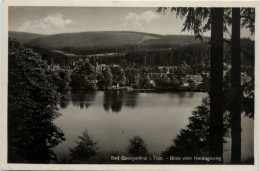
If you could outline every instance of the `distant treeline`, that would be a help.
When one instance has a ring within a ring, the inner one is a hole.
[[[132,45],[134,44],[115,45],[98,46],[84,47],[85,48],[79,47],[66,47],[59,49],[61,50],[68,53],[72,53],[76,55],[89,55],[96,54],[115,53],[123,53],[136,49],[166,49],[176,47],[185,46],[183,45],[175,44],[164,42],[158,42],[152,43],[148,42],[146,43],[138,44]]]
[[[42,55],[43,59],[47,60],[49,64],[53,63],[58,64],[62,67],[68,67],[81,58],[88,58],[92,61],[100,63],[109,64],[118,64],[124,66],[135,65],[164,66],[173,66],[171,65],[179,66],[183,60],[184,61],[191,66],[196,70],[200,70],[201,67],[209,67],[210,63],[209,59],[210,49],[210,45],[207,43],[197,43],[186,45],[174,45],[169,43],[167,44],[153,44],[131,45],[113,46],[109,47],[107,46],[103,48],[99,47],[78,48],[66,47],[58,50],[68,53],[75,54],[75,56],[70,56],[59,53],[54,52],[50,50],[37,47],[33,47],[34,50]],[[242,53],[242,65],[252,66],[254,59],[254,41],[245,38],[241,40],[241,46],[244,53]],[[231,52],[230,45],[224,43],[224,62],[229,64],[231,58],[230,56]],[[103,56],[97,56],[89,57],[86,55],[92,55],[95,54],[103,54]],[[116,53],[114,55],[105,55],[109,53]]]

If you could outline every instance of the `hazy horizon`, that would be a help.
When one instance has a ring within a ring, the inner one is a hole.
[[[34,33],[30,32],[22,31],[9,30],[8,32],[15,32],[26,33],[33,34],[48,35],[64,34],[82,33],[91,32],[123,32],[136,33],[140,33],[151,34],[164,36],[169,35],[175,35],[190,36],[196,36],[193,34],[162,34],[147,32],[135,31],[127,30],[129,31],[125,30],[117,30],[105,31],[107,30],[101,31],[87,31],[71,32],[64,32],[52,34],[46,34],[38,33]],[[211,37],[209,36],[205,36],[205,35],[202,37]]]

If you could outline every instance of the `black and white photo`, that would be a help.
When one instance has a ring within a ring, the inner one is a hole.
[[[17,5],[7,6],[8,21],[6,55],[6,88],[6,160],[7,164],[48,164],[70,166],[81,164],[81,166],[102,165],[116,166],[137,165],[153,166],[206,165],[220,165],[226,166],[239,165],[254,166],[258,164],[256,128],[258,115],[255,105],[257,80],[256,75],[258,52],[256,48],[258,29],[256,23],[258,9],[254,3],[243,6],[234,5],[224,6],[196,6],[185,3],[185,6],[161,4],[154,6],[61,6],[43,6]]]

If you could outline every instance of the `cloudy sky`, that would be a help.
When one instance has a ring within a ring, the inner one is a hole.
[[[137,8],[139,7],[131,8],[101,7],[9,7],[9,30],[44,34],[50,34],[74,32],[91,31],[135,31],[162,34],[193,34],[190,32],[181,32],[183,22],[178,17],[177,19],[175,13],[161,14],[156,13],[156,8]],[[242,33],[242,37],[249,37],[250,35],[249,31],[243,29]],[[211,32],[203,34],[209,36]]]

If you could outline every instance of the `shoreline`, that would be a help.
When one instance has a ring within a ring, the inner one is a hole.
[[[189,92],[193,93],[191,92],[204,93],[209,93],[206,91],[197,91],[185,90],[181,90],[165,89],[128,89],[123,88],[119,89],[112,89],[100,90],[96,90],[80,89],[71,89],[67,91],[84,91],[95,92],[102,91],[100,92],[111,91],[129,91],[127,92],[136,91],[145,91],[160,92]]]

